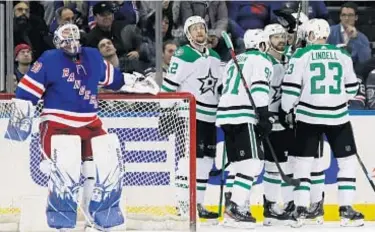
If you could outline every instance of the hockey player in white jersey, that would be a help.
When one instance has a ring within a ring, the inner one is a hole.
[[[204,206],[204,198],[210,170],[212,169],[216,152],[216,128],[215,124],[217,107],[219,96],[219,88],[222,82],[222,68],[219,55],[213,50],[207,47],[207,27],[204,19],[199,16],[191,16],[186,21],[184,27],[184,32],[190,43],[178,48],[172,57],[167,75],[164,79],[161,89],[164,92],[187,92],[191,93],[195,96],[197,105],[196,118],[197,116],[197,136],[196,140],[197,148],[197,172],[196,176],[197,186],[197,206],[199,217],[209,219],[218,219],[218,213],[208,211]]]
[[[364,216],[352,208],[356,187],[356,176],[357,162],[355,154],[357,150],[348,113],[347,102],[356,95],[358,88],[358,83],[350,56],[346,51],[326,43],[330,30],[329,24],[324,19],[312,19],[307,23],[306,30],[307,41],[308,45],[304,48],[298,49],[291,59],[282,84],[282,109],[284,117],[279,118],[293,124],[296,117],[296,155],[293,167],[294,178],[300,179],[301,183],[294,191],[294,202],[296,206],[293,216],[297,221],[296,227],[303,225],[310,202],[310,190],[312,182],[311,172],[315,169],[313,160],[316,153],[321,135],[325,134],[338,163],[339,169],[337,178],[339,211],[342,226],[359,226],[363,225]]]
[[[227,65],[225,72],[226,76],[224,80],[223,92],[219,102],[216,124],[223,128],[228,161],[231,162],[232,170],[235,177],[232,191],[232,195],[225,209],[224,225],[230,227],[253,228],[256,222],[250,211],[249,204],[251,191],[254,182],[261,171],[263,166],[263,154],[261,146],[261,139],[269,134],[272,128],[272,114],[268,111],[269,91],[269,86],[268,82],[273,72],[272,64],[268,56],[264,52],[268,49],[262,29],[256,29],[246,31],[244,38],[245,46],[247,51],[237,56],[238,62],[255,103],[253,107],[247,95],[238,71],[232,59]],[[257,120],[254,111],[255,106],[260,114]]]
[[[286,128],[279,123],[278,114],[281,102],[281,85],[284,75],[286,58],[284,54],[287,36],[286,30],[279,24],[269,24],[264,28],[264,32],[269,44],[268,53],[273,65],[273,74],[270,80],[269,111],[272,112],[275,121],[269,138],[281,167],[286,174],[290,174],[292,170],[288,170],[287,159],[294,144],[294,131],[288,127]],[[264,193],[264,209],[263,213],[264,219],[263,224],[268,226],[272,225],[289,223],[291,217],[290,213],[294,210],[293,197],[292,192],[289,188],[287,183],[283,182],[280,175],[273,158],[269,147],[265,144],[264,148],[265,160],[265,171],[263,179]],[[280,194],[281,194],[285,206],[283,210],[279,205],[278,199]],[[282,189],[287,191],[283,192],[282,193]]]

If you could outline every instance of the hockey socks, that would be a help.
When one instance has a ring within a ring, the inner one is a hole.
[[[232,193],[231,201],[235,202],[239,206],[246,205],[249,200],[250,196],[250,192],[253,185],[255,179],[254,177],[259,175],[260,169],[262,162],[257,159],[249,159],[241,161],[234,163],[234,172],[236,173],[233,186]]]
[[[300,186],[294,188],[294,202],[296,206],[309,207],[310,203],[310,198],[311,180],[310,173],[312,168],[313,162],[314,157],[295,157],[294,170],[294,178],[295,178],[300,180]]]
[[[206,188],[209,176],[209,172],[212,168],[214,161],[214,159],[209,157],[206,157],[202,158],[197,158],[197,168],[196,172],[197,172],[196,178],[197,186],[197,200],[196,198],[197,203],[202,205],[204,204],[204,200]]]
[[[286,205],[294,200],[293,195],[294,186],[291,185],[281,180],[281,194],[284,205]],[[285,169],[283,169],[285,174],[290,177],[293,178],[293,166],[295,161],[295,157],[293,156],[288,156],[288,159],[286,164],[285,165]]]
[[[267,161],[265,161],[265,171],[263,179],[264,191],[265,198],[269,201],[273,202],[277,202],[278,200],[279,195],[281,191],[281,178],[280,173],[279,173],[275,163]],[[283,163],[282,168],[286,165]]]
[[[310,198],[311,200],[311,204],[317,203],[321,201],[323,197],[324,188],[325,178],[323,163],[323,158],[315,158],[311,174],[310,172],[311,178],[311,194]]]
[[[350,206],[352,205],[355,194],[356,188],[356,178],[357,162],[356,157],[353,155],[348,157],[342,158],[337,158],[338,165],[339,169],[337,178],[338,190],[338,202],[340,206]]]

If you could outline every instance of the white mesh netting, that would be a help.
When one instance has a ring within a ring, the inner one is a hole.
[[[104,126],[109,133],[116,133],[120,139],[122,154],[125,161],[125,172],[123,195],[121,204],[126,215],[127,221],[126,225],[127,229],[170,229],[183,228],[188,229],[191,222],[194,218],[190,219],[190,201],[196,201],[190,198],[190,173],[195,171],[190,168],[190,158],[195,159],[195,155],[191,153],[190,147],[192,127],[190,122],[191,98],[187,95],[161,95],[157,97],[143,95],[138,98],[133,95],[117,95],[107,94],[101,96],[99,103],[99,114]],[[33,133],[26,142],[10,142],[1,135],[0,140],[2,152],[0,156],[0,175],[3,191],[0,191],[0,228],[2,223],[18,223],[24,211],[28,210],[26,202],[36,202],[29,198],[40,200],[42,213],[38,213],[43,216],[47,194],[46,189],[48,177],[41,172],[39,167],[41,156],[38,127],[39,121],[38,117],[41,111],[42,104],[38,104],[36,112],[36,116],[33,122]],[[1,133],[5,133],[10,111],[10,100],[2,99],[0,103],[0,121]],[[18,229],[26,227],[23,225],[18,225]],[[45,218],[37,219],[45,222]],[[34,217],[29,220],[36,220]]]

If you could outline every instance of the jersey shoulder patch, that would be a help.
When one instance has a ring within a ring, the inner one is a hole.
[[[186,62],[192,63],[193,62],[200,58],[201,56],[197,51],[193,50],[190,46],[186,45],[179,47],[175,52],[173,56],[178,58]]]

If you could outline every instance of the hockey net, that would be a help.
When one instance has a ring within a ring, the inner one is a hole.
[[[166,230],[170,229],[195,230],[196,221],[195,198],[195,101],[191,94],[184,93],[149,95],[125,94],[109,94],[100,94],[99,101],[99,114],[104,126],[109,133],[116,133],[120,139],[122,152],[125,164],[125,177],[121,205],[126,218],[126,224],[114,230]],[[43,103],[39,103],[36,108],[32,134],[26,142],[18,142],[6,140],[2,134],[0,138],[1,149],[0,158],[0,177],[1,181],[0,202],[0,231],[54,231],[47,227],[44,211],[46,206],[47,190],[47,176],[42,173],[39,166],[41,154],[39,142],[39,116]],[[10,102],[13,95],[0,95],[0,124],[2,133],[5,133],[10,113]],[[79,213],[77,227],[84,223],[84,217]]]

